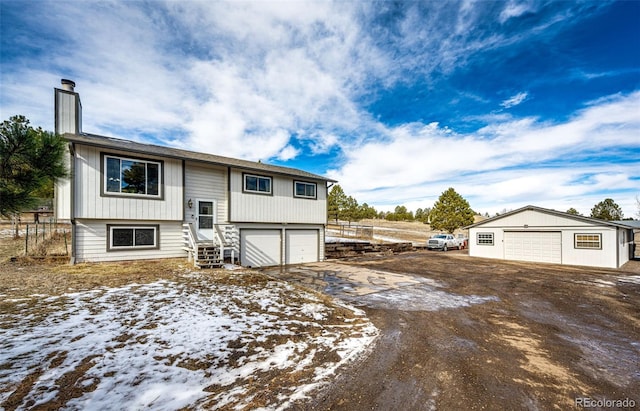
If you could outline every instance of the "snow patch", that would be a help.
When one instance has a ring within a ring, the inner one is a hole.
[[[142,409],[167,410],[220,407],[245,408],[255,392],[254,376],[265,372],[306,370],[306,375],[282,390],[282,397],[269,398],[268,408],[280,407],[296,399],[300,399],[334,373],[338,367],[361,354],[379,333],[360,310],[356,310],[357,318],[339,323],[322,323],[333,309],[319,303],[316,296],[278,281],[252,286],[221,285],[204,275],[189,274],[177,282],[162,280],[147,284],[132,284],[122,287],[71,293],[59,297],[31,296],[28,303],[0,314],[0,404],[5,401],[28,376],[37,376],[18,408],[45,405],[59,394],[61,377],[75,372],[79,377],[74,384],[84,389],[82,395],[67,402],[65,408],[74,409]],[[315,352],[333,352],[341,358],[334,362],[314,363]],[[301,303],[287,302],[292,296]]]

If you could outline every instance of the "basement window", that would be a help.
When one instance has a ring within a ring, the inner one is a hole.
[[[476,244],[479,245],[484,245],[493,246],[494,244],[494,233],[477,233],[476,239]]]
[[[130,226],[112,225],[107,225],[108,241],[108,251],[126,250],[133,249],[159,249],[159,225]]]
[[[244,184],[243,191],[252,193],[267,194],[272,194],[272,179],[271,177],[255,175],[248,174],[244,174]]]
[[[313,199],[317,199],[316,190],[317,184],[313,183],[298,181],[294,181],[294,197]]]
[[[577,249],[602,249],[601,238],[601,234],[574,234],[574,247]]]

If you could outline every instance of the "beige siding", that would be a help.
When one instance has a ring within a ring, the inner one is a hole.
[[[139,221],[105,220],[98,221],[77,221],[75,238],[76,246],[76,262],[91,261],[114,261],[163,258],[186,257],[186,253],[183,249],[182,230],[181,222]],[[145,250],[107,251],[107,224],[127,225],[154,224],[159,224],[159,249]]]
[[[81,115],[81,108],[78,95],[74,93],[70,93],[59,90],[56,90],[55,95],[55,105],[56,110],[55,117],[56,133],[61,134],[70,133],[75,134],[79,132],[78,128]]]
[[[79,98],[76,94],[65,92],[60,90],[56,90],[55,95],[55,119],[56,133],[61,134],[78,132],[77,127],[77,118],[80,114],[80,109]],[[55,203],[54,208],[56,218],[60,221],[69,221],[71,218],[71,188],[70,179],[66,178],[56,180],[55,189]],[[71,158],[68,149],[65,149],[65,166],[70,172]]]
[[[215,200],[217,209],[216,214],[218,224],[225,224],[227,220],[227,169],[223,167],[207,166],[200,163],[187,162],[185,166],[185,202],[190,199],[194,202],[192,210],[185,204],[185,211],[184,220],[195,224],[197,199],[208,200]]]
[[[55,183],[55,199],[54,210],[56,219],[60,222],[65,221],[69,221],[71,217],[71,184],[69,179],[66,178],[62,179],[57,179]],[[67,158],[65,161],[68,167],[69,160]]]
[[[282,223],[313,224],[326,224],[326,182],[317,180],[317,199],[306,199],[294,197],[293,192],[295,179],[291,177],[272,175],[265,175],[272,178],[272,189],[273,195],[266,195],[247,193],[243,193],[243,173],[239,170],[231,170],[230,211],[230,222]]]
[[[140,157],[163,161],[163,199],[130,198],[107,196],[101,195],[101,188],[104,184],[101,172],[101,149],[87,146],[76,146],[75,175],[75,218],[105,219],[154,220],[165,220],[182,221],[183,215],[182,161],[173,159],[165,159],[148,156],[140,156],[122,151],[108,151],[108,154],[118,155],[135,158]]]

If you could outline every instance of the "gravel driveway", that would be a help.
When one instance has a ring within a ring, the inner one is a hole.
[[[640,406],[640,277],[636,262],[625,271],[509,262],[468,257],[464,252],[421,252],[320,263],[282,269],[265,270],[268,274],[299,283],[360,306],[382,333],[369,356],[340,375],[331,386],[319,393],[307,406],[314,409],[355,410],[559,409],[581,409],[585,405],[595,405],[601,408],[630,405]]]

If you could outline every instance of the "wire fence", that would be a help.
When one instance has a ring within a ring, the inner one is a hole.
[[[357,225],[353,224],[348,225],[344,224],[334,224],[327,226],[327,230],[329,234],[337,235],[340,237],[348,237],[369,239],[373,239],[373,231],[374,227],[372,226]]]
[[[65,225],[59,225],[53,220],[48,222],[27,224],[20,231],[24,238],[24,255],[31,256],[54,256],[69,255],[70,229]]]

